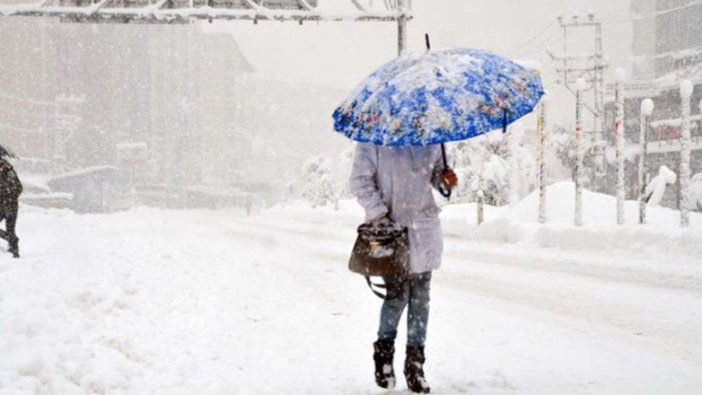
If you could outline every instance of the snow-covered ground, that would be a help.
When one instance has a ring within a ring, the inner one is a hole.
[[[4,254],[0,258],[0,394],[356,394],[405,393],[403,381],[390,393],[373,387],[371,352],[380,301],[372,295],[361,278],[346,270],[347,257],[363,212],[353,201],[342,201],[338,212],[327,206],[313,210],[302,202],[269,209],[249,218],[239,211],[179,211],[144,208],[111,215],[77,215],[71,212],[23,207],[18,227],[23,257],[17,261]],[[585,227],[575,229],[572,225],[572,184],[556,184],[549,189],[549,225],[536,224],[536,196],[532,195],[513,208],[487,208],[485,225],[475,226],[475,205],[450,205],[442,212],[446,242],[444,267],[434,274],[426,369],[434,394],[699,394],[702,388],[702,217],[693,213],[691,229],[679,230],[677,212],[661,208],[649,210],[649,226],[635,226],[636,203],[627,201],[628,226],[616,227],[614,198],[587,193],[585,197]],[[402,350],[394,364],[401,373]]]

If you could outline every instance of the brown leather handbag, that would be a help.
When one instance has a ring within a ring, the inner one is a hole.
[[[350,271],[363,275],[372,291],[378,296],[385,300],[386,296],[373,288],[386,288],[384,284],[378,284],[370,281],[370,276],[391,277],[389,276],[402,277],[409,273],[409,240],[407,228],[392,222],[375,224],[361,224],[357,230],[358,235],[352,251],[348,266]]]

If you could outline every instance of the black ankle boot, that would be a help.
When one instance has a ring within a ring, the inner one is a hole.
[[[17,239],[13,242],[11,242],[9,247],[8,252],[12,254],[14,258],[19,258],[19,253],[18,242],[17,244],[18,239]]]
[[[15,237],[10,236],[10,240],[9,247],[7,251],[8,252],[15,258],[19,258],[19,239],[16,235]]]
[[[406,358],[404,368],[404,373],[407,383],[408,388],[415,393],[430,393],[430,388],[424,376],[423,365],[425,361],[424,348],[422,347],[417,347],[407,346],[406,351]]]
[[[377,385],[382,388],[391,389],[395,387],[396,381],[393,368],[394,346],[394,342],[377,340],[373,345],[374,347],[374,354],[373,356],[375,364],[375,380]]]

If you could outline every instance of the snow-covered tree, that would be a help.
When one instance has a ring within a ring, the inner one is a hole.
[[[302,196],[309,201],[313,207],[324,205],[335,200],[336,198],[334,193],[330,175],[331,171],[331,164],[329,158],[323,155],[316,155],[307,159],[302,166]]]
[[[691,205],[690,209],[702,212],[702,173],[697,173],[691,178],[690,185],[690,197]]]
[[[532,192],[536,187],[536,160],[529,150],[522,146],[517,149],[517,159],[519,174],[519,182],[517,185],[517,192],[520,199]]]
[[[349,180],[353,164],[353,157],[355,148],[354,144],[347,149],[341,152],[338,156],[336,161],[332,165],[331,180],[335,196],[339,199],[351,198],[352,196],[349,189]]]
[[[508,164],[505,159],[493,153],[487,162],[482,163],[478,176],[479,178],[473,181],[478,183],[479,188],[476,192],[482,190],[485,198],[485,203],[492,205],[500,205],[508,203],[509,199],[508,174]]]
[[[509,202],[509,147],[501,132],[494,132],[470,140],[449,144],[449,157],[459,179],[459,183],[451,202],[472,202],[477,201],[479,192],[482,191],[485,203],[493,205],[502,205]],[[522,198],[532,190],[534,186],[535,163],[533,157],[526,148],[518,145],[515,149],[518,176],[514,178],[516,179],[517,198]]]
[[[575,160],[574,139],[571,132],[560,126],[554,126],[551,133],[546,140],[546,150],[555,154],[561,164],[570,169],[574,168]]]
[[[546,152],[551,158],[555,157],[556,161],[552,160],[548,160],[549,166],[548,170],[551,174],[553,179],[559,180],[566,179],[573,179],[575,166],[575,146],[574,131],[557,125],[551,129],[549,134],[546,138]],[[587,188],[590,187],[589,183],[595,179],[595,170],[597,167],[595,161],[595,147],[589,139],[585,138],[581,140],[583,155],[583,168],[581,169],[583,177],[583,186]]]

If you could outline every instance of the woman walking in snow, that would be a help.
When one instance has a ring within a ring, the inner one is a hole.
[[[441,225],[438,216],[440,210],[434,200],[431,187],[449,189],[455,188],[457,177],[452,170],[444,168],[440,149],[437,145],[422,147],[387,147],[364,143],[357,143],[350,183],[351,190],[365,210],[367,222],[393,221],[408,228],[410,244],[410,272],[408,276],[384,278],[387,289],[387,296],[381,308],[378,338],[374,344],[375,378],[377,385],[383,388],[394,388],[396,382],[393,368],[394,346],[398,327],[404,308],[408,307],[406,357],[403,371],[410,390],[417,393],[430,393],[430,388],[424,376],[423,365],[425,361],[424,349],[427,330],[430,295],[430,286],[432,271],[440,267],[443,245]]]

